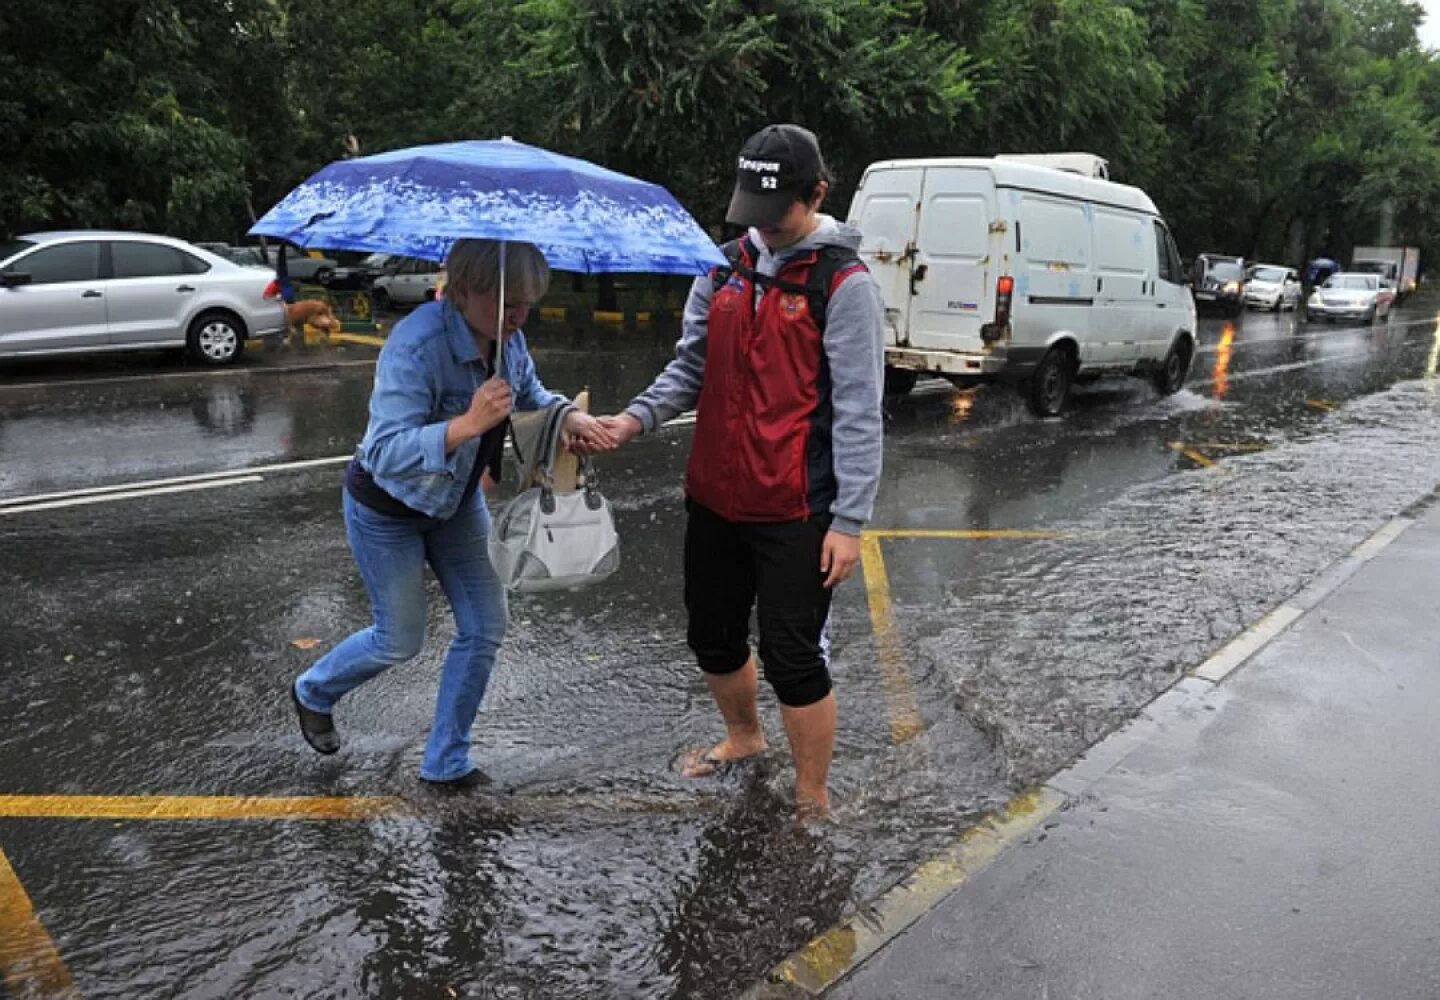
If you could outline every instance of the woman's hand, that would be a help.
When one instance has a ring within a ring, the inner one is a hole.
[[[480,436],[503,422],[511,414],[512,398],[509,386],[505,381],[493,376],[476,389],[468,409],[463,413],[449,421],[446,432],[446,453],[452,452],[463,442]]]
[[[619,442],[609,427],[600,420],[579,410],[574,410],[567,414],[562,429],[562,446],[575,454],[591,454],[613,450],[618,446]]]

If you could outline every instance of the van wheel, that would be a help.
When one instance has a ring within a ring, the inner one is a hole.
[[[886,367],[884,371],[884,393],[888,396],[904,396],[911,392],[915,387],[918,377],[918,372],[909,370]]]
[[[1193,355],[1193,351],[1188,340],[1180,339],[1173,344],[1159,368],[1154,372],[1153,381],[1156,389],[1162,395],[1172,395],[1180,390],[1187,377]]]
[[[1041,417],[1054,417],[1061,413],[1068,399],[1073,379],[1074,365],[1068,353],[1060,348],[1052,348],[1043,357],[1034,371],[1028,386],[1027,401],[1033,413]]]

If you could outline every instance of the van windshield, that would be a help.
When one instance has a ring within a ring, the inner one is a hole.
[[[1230,262],[1214,263],[1209,267],[1208,274],[1212,277],[1221,280],[1235,280],[1243,278],[1243,271],[1238,264]]]

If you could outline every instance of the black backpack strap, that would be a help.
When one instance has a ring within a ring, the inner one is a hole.
[[[857,254],[851,249],[827,244],[822,248],[810,272],[804,291],[809,301],[810,310],[818,327],[823,331],[825,327],[827,305],[837,275],[864,267]]]
[[[825,325],[827,305],[836,276],[844,272],[865,267],[855,252],[849,248],[827,245],[819,250],[806,282],[802,284],[757,273],[745,263],[745,250],[754,258],[756,251],[753,245],[742,249],[741,240],[733,240],[719,247],[729,262],[729,267],[718,267],[712,270],[713,290],[718,291],[736,273],[763,288],[776,288],[789,294],[805,294],[817,326],[823,331]]]

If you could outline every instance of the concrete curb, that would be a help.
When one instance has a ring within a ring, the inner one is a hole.
[[[997,811],[987,814],[940,854],[927,861],[903,881],[775,966],[762,981],[741,994],[740,1000],[792,1000],[823,995],[1002,854],[1070,800],[1086,794],[1094,784],[1162,732],[1172,720],[1193,713],[1217,686],[1274,641],[1397,539],[1418,520],[1417,512],[1436,500],[1434,492],[1389,521],[1308,584],[1146,704],[1135,718],[1090,748],[1071,765],[1037,787],[1022,792]]]

